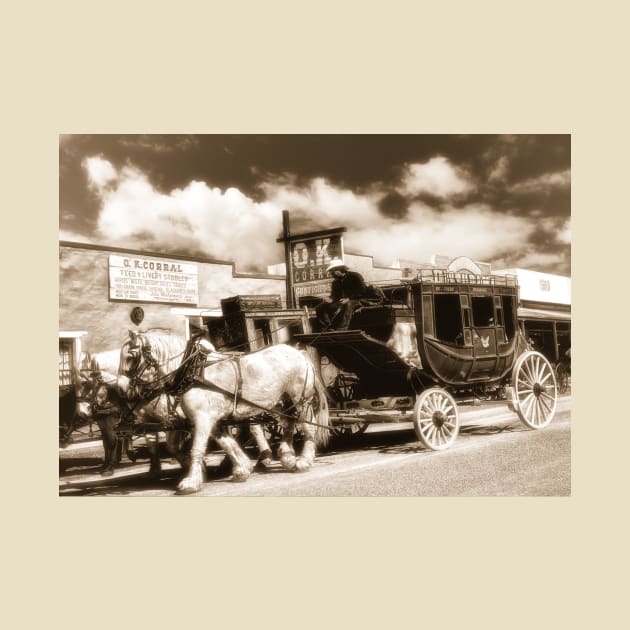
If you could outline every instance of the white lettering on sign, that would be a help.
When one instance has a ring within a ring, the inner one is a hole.
[[[543,291],[550,291],[550,281],[545,279],[540,279],[540,289]]]
[[[298,284],[326,279],[326,269],[333,258],[342,258],[343,253],[342,246],[342,240],[340,235],[331,235],[331,236],[302,240],[291,244],[292,280],[294,284]]]
[[[197,305],[199,301],[198,288],[198,274],[197,265],[188,263],[163,261],[113,255],[109,255],[109,299],[150,302],[162,302]]]
[[[307,285],[301,285],[294,288],[296,298],[310,295],[315,296],[327,296],[330,294],[331,286],[331,281],[327,282]]]
[[[293,256],[293,264],[296,269],[301,269],[308,265],[309,260],[307,247],[305,243],[298,243],[294,245]]]
[[[328,264],[331,259],[328,253],[328,248],[330,244],[330,237],[325,239],[320,239],[315,241],[316,253],[316,262],[311,261],[311,264],[321,265]]]

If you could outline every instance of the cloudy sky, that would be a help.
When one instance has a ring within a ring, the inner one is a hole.
[[[289,210],[292,233],[345,226],[344,245],[346,252],[373,255],[377,264],[389,265],[397,259],[428,262],[433,254],[464,256],[492,264],[494,269],[517,267],[570,276],[571,155],[570,135],[60,135],[60,239],[165,253],[235,261],[238,271],[266,271],[267,265],[284,261],[282,246],[275,241],[282,231],[282,209]]]

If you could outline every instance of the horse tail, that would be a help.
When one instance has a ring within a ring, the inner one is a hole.
[[[313,385],[315,392],[311,402],[314,415],[314,420],[317,424],[315,434],[315,445],[317,449],[328,446],[330,436],[330,432],[328,428],[330,424],[329,410],[326,391],[324,385],[318,375],[311,363],[314,382]]]

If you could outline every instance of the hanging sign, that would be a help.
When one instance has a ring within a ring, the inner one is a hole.
[[[295,299],[295,304],[299,303],[299,298],[307,296],[325,297],[329,295],[332,281],[325,271],[334,257],[343,260],[343,240],[342,233],[346,228],[336,228],[330,230],[299,235],[290,235],[289,240],[289,246],[287,266],[287,273],[290,278],[290,283]]]

